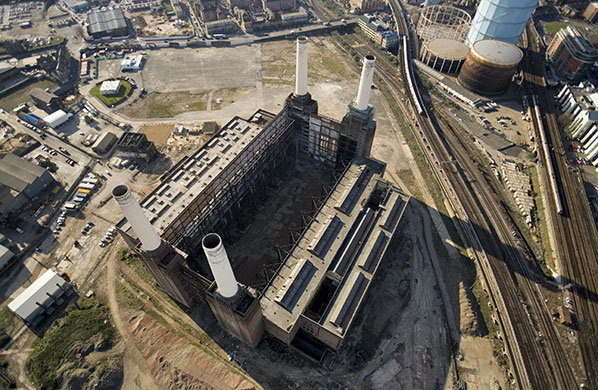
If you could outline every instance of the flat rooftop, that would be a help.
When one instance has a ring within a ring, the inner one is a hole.
[[[291,334],[299,317],[306,314],[306,309],[314,310],[318,307],[316,315],[308,314],[309,319],[342,339],[350,326],[398,224],[409,198],[382,178],[385,168],[384,163],[368,158],[350,165],[265,290],[260,301],[265,319],[286,332]],[[312,304],[313,300],[325,279],[335,285],[334,292],[331,297]]]
[[[276,115],[263,110],[259,110],[247,120],[238,117],[234,118],[212,137],[210,141],[191,156],[182,160],[173,168],[159,186],[140,203],[146,214],[159,235],[163,234],[167,229],[191,203],[239,154],[251,144],[252,140],[258,136],[267,126]]]

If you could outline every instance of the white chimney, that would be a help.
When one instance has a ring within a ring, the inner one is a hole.
[[[361,76],[358,93],[355,104],[356,109],[361,110],[366,110],[368,106],[369,101],[372,82],[374,74],[375,58],[373,55],[366,55],[363,60],[363,64]]]
[[[227,299],[235,296],[238,290],[238,285],[225,249],[222,243],[221,237],[215,233],[209,233],[202,240],[202,246],[207,258],[211,270],[216,282],[220,295]]]
[[[146,251],[152,251],[158,249],[161,243],[161,238],[155,231],[136,199],[132,195],[127,185],[118,185],[112,190],[112,195],[119,205],[124,215],[135,233],[140,240],[143,246]]]
[[[298,36],[297,39],[296,68],[296,81],[295,96],[303,96],[307,94],[307,75],[308,67],[307,63],[308,49],[307,41],[308,43],[308,38],[304,36]]]

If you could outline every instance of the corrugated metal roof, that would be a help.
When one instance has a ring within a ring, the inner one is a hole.
[[[8,308],[24,320],[28,320],[35,316],[36,313],[40,311],[40,307],[37,303],[43,304],[51,299],[47,294],[54,295],[62,290],[58,286],[64,287],[67,283],[66,281],[49,268],[45,273],[41,276],[12,301],[8,304]]]
[[[20,192],[44,173],[45,169],[36,165],[13,154],[7,154],[0,162],[0,184],[4,185],[16,191]]]
[[[88,29],[90,34],[94,34],[106,31],[110,31],[125,28],[127,27],[126,21],[122,12],[119,8],[113,8],[102,11],[96,11],[89,14],[87,20],[89,27]]]

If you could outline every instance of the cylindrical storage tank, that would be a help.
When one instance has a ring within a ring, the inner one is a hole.
[[[466,44],[469,48],[478,41],[492,39],[516,44],[521,36],[534,10],[538,4],[538,0],[481,0],[478,6],[469,30],[467,37]]]
[[[133,230],[141,242],[146,251],[153,251],[159,248],[161,244],[161,238],[155,231],[137,200],[135,199],[127,185],[119,185],[113,188],[112,195],[120,207],[122,212],[131,226]]]
[[[202,240],[202,246],[218,288],[218,291],[223,298],[233,298],[237,293],[238,289],[238,285],[228,257],[220,236],[215,233],[209,233]]]
[[[438,71],[446,73],[458,73],[462,66],[470,50],[461,42],[449,39],[436,39],[422,46],[420,59],[423,63]]]
[[[515,45],[505,42],[493,40],[477,41],[473,46],[463,65],[458,77],[458,82],[466,88],[476,93],[484,95],[497,95],[506,91],[517,68],[523,56],[521,50]]]
[[[467,12],[455,7],[444,5],[431,5],[423,9],[418,20],[416,32],[422,42],[425,43],[435,39],[445,38],[460,41],[464,41],[469,30],[471,21],[471,17]]]

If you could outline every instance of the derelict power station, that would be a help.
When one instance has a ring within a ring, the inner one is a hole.
[[[119,231],[131,249],[137,253],[160,287],[180,304],[189,307],[199,302],[207,302],[221,326],[233,335],[251,346],[256,346],[266,332],[312,359],[320,360],[327,350],[337,350],[351,325],[391,241],[398,231],[409,197],[383,178],[386,164],[369,157],[376,128],[373,106],[369,104],[370,90],[374,73],[375,57],[365,56],[357,95],[341,122],[318,115],[318,105],[308,92],[307,75],[308,38],[298,37],[295,92],[288,97],[282,110],[277,114],[259,110],[248,119],[235,117],[194,154],[182,159],[163,177],[159,186],[138,204],[126,184],[113,188],[113,195],[126,218],[119,225]],[[244,211],[255,209],[256,200],[268,196],[264,188],[281,172],[299,161],[337,174],[335,183],[326,193],[323,201],[274,274],[260,290],[238,282],[224,245]]]

